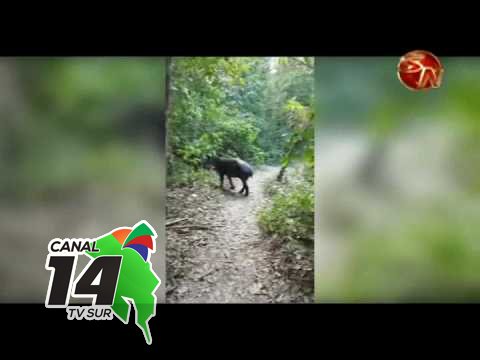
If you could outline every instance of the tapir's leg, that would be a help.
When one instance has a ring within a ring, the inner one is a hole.
[[[249,189],[246,179],[245,182],[245,186],[244,184],[245,188],[245,196],[248,196],[249,194]]]
[[[246,181],[243,179],[241,179],[243,185],[242,188],[239,193],[243,193],[246,189]]]
[[[224,175],[222,172],[220,175],[219,173],[220,179],[220,188],[223,188],[224,176]]]
[[[228,179],[230,183],[230,189],[233,189],[231,190],[235,189],[235,187],[232,181],[232,179],[229,175],[228,178]]]

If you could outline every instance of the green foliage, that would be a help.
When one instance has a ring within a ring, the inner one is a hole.
[[[314,166],[314,142],[313,111],[308,107],[303,105],[294,99],[290,99],[287,103],[284,108],[287,115],[288,123],[292,131],[292,133],[286,145],[286,150],[282,159],[282,167],[287,167],[292,160],[298,160],[300,157],[311,170]]]
[[[270,194],[273,196],[270,204],[260,212],[258,218],[260,226],[266,233],[276,235],[283,239],[292,241],[300,241],[313,247],[314,235],[314,204],[313,177],[311,180],[299,178],[293,183],[288,185],[275,183],[269,190]]]
[[[175,166],[180,161],[197,169],[205,157],[218,155],[225,156],[237,156],[254,163],[263,162],[262,153],[257,144],[258,129],[255,125],[252,112],[248,112],[248,107],[243,106],[239,93],[243,90],[247,80],[246,74],[255,63],[247,59],[205,58],[190,58],[188,59],[176,59],[172,66],[172,82],[171,87],[172,105],[169,117],[168,132],[169,160],[170,170],[174,172],[185,168],[181,165]]]
[[[311,113],[310,109],[313,86],[311,71],[312,59],[295,58],[279,60],[272,58],[180,58],[173,61],[171,69],[171,102],[168,127],[168,160],[170,177],[178,179],[195,178],[194,172],[198,170],[203,160],[209,156],[239,157],[253,164],[276,164],[284,158],[285,152],[289,152],[292,158],[303,151],[302,147],[306,142],[313,143],[313,138],[305,140],[313,130],[308,130],[311,123]],[[193,171],[187,170],[180,162],[192,167]],[[174,173],[184,171],[183,175]]]
[[[198,184],[202,184],[212,186],[218,186],[218,178],[211,172],[204,169],[196,169],[186,163],[178,160],[175,164],[175,171],[169,171],[169,174],[167,178],[167,186],[173,185],[178,186],[188,186],[193,183]]]
[[[285,161],[290,151],[292,155],[298,142],[308,143],[312,139],[302,142],[303,132],[307,129],[306,123],[313,124],[307,115],[312,113],[313,95],[313,58],[279,58],[272,62],[273,72],[270,77],[266,90],[265,124],[259,137],[259,141],[264,148],[268,149],[266,162],[273,164]]]

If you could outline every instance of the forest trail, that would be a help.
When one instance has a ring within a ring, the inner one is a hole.
[[[280,243],[276,240],[263,236],[257,224],[257,214],[266,201],[265,186],[278,175],[279,167],[263,167],[256,170],[253,177],[249,179],[250,194],[247,198],[238,193],[242,183],[237,179],[234,180],[235,190],[229,190],[228,182],[225,178],[225,190],[210,189],[211,194],[200,193],[185,195],[194,198],[199,207],[187,216],[195,216],[190,222],[204,224],[207,231],[191,230],[178,233],[173,229],[167,229],[167,246],[172,251],[167,251],[167,271],[170,280],[167,286],[167,302],[200,303],[241,303],[294,301],[301,302],[306,301],[297,280],[289,280],[282,272],[284,257]],[[184,249],[178,254],[179,248],[183,245]],[[171,195],[178,199],[179,193]]]

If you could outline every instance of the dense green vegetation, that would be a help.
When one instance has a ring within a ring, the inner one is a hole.
[[[119,187],[128,186],[141,190],[148,186],[158,191],[159,176],[145,176],[146,172],[158,167],[165,101],[165,61],[161,59],[80,59],[3,59],[0,64],[0,89],[2,93],[0,111],[0,165],[7,176],[0,177],[0,192],[3,197],[34,199],[39,199],[56,194],[73,194],[93,184]]]
[[[261,223],[268,232],[290,235],[281,225],[288,218],[309,237],[313,232],[313,207],[310,202],[301,199],[313,196],[314,133],[312,104],[313,98],[313,58],[227,58],[173,58],[170,68],[170,96],[167,145],[168,153],[168,183],[172,186],[188,185],[196,181],[218,183],[212,174],[202,169],[202,162],[207,156],[239,157],[257,167],[265,164],[279,166],[279,181],[283,178],[286,169],[293,163],[299,164],[305,169],[298,185],[283,191],[283,196],[274,196],[272,209],[266,210],[270,215],[263,214]],[[288,212],[273,210],[281,203],[290,208]],[[292,213],[306,213],[301,216],[290,217]]]
[[[314,238],[314,194],[312,190],[313,182],[313,172],[307,169],[302,169],[308,173],[301,173],[300,169],[296,168],[290,176],[287,184],[271,183],[268,192],[272,199],[270,205],[262,210],[258,216],[260,224],[266,232],[277,235],[283,239],[288,240],[298,245],[306,245],[310,248],[313,248]]]

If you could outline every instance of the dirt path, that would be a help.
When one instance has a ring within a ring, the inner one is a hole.
[[[241,187],[240,181],[235,181],[235,192],[229,190],[189,188],[190,194],[186,194],[180,189],[176,189],[169,197],[172,201],[176,199],[176,206],[188,203],[189,210],[184,209],[175,216],[188,216],[188,223],[199,223],[205,226],[204,230],[192,230],[187,227],[167,230],[167,271],[170,280],[167,286],[167,302],[232,303],[276,302],[303,302],[308,301],[297,281],[288,277],[284,272],[285,255],[279,242],[263,236],[257,224],[257,213],[266,200],[264,192],[265,185],[275,177],[278,172],[277,167],[263,167],[255,172],[254,177],[249,180],[250,195],[245,197],[237,193]]]

